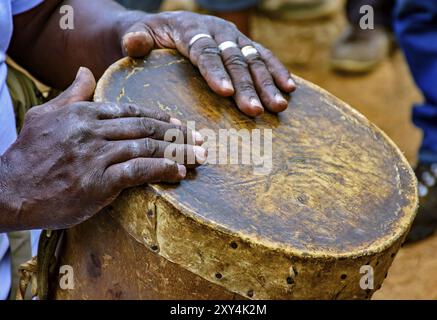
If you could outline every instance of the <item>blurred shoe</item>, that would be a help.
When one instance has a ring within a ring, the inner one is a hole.
[[[349,26],[346,30],[334,44],[331,50],[331,64],[334,69],[340,71],[352,73],[362,73],[371,71],[380,63],[386,59],[389,55],[392,42],[390,33],[383,28],[379,28],[364,30]]]
[[[343,3],[341,0],[265,0],[261,2],[260,11],[270,17],[283,20],[304,20],[315,19],[325,17],[341,11]]]
[[[407,237],[406,242],[407,243],[415,242],[423,239],[433,234],[437,228],[437,163],[431,164],[423,164],[419,163],[415,169],[415,173],[418,180],[419,208],[411,229]]]

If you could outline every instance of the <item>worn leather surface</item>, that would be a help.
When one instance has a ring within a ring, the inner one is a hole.
[[[221,286],[226,294],[233,293],[249,298],[293,299],[298,298],[369,298],[374,290],[365,291],[359,287],[360,267],[369,263],[375,270],[375,290],[379,287],[414,218],[417,201],[414,175],[402,154],[389,138],[360,114],[333,96],[305,80],[297,78],[298,89],[291,97],[288,110],[278,115],[267,113],[256,119],[249,118],[240,113],[231,99],[221,98],[210,90],[196,69],[184,58],[171,50],[156,50],[145,60],[124,59],[111,66],[97,85],[95,101],[131,102],[159,108],[184,121],[195,121],[196,129],[246,129],[251,133],[256,129],[272,129],[273,138],[272,153],[272,170],[266,174],[255,174],[253,165],[230,164],[224,165],[209,164],[189,173],[188,179],[177,185],[159,184],[127,190],[107,211],[130,236],[156,255],[169,261],[176,270],[187,270],[205,280]],[[123,265],[122,260],[114,262],[113,276],[120,276]],[[84,226],[68,231],[72,234],[93,226],[93,222],[86,222]],[[103,232],[99,241],[111,241]],[[132,254],[120,248],[127,255]]]

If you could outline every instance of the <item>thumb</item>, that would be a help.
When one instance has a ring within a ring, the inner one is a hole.
[[[150,51],[154,48],[155,42],[151,34],[147,31],[147,27],[142,23],[136,23],[130,27],[124,35],[122,39],[122,46],[124,51],[127,56],[134,58],[138,58],[147,56]]]
[[[52,100],[50,104],[60,107],[76,102],[83,101],[87,101],[91,100],[96,86],[96,82],[94,77],[92,73],[89,69],[84,67],[80,67],[78,71],[75,79],[71,85],[63,92],[57,97]]]

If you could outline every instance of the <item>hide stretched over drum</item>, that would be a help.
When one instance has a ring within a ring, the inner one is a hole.
[[[298,89],[292,96],[287,111],[277,115],[266,113],[255,119],[243,115],[232,100],[220,97],[211,91],[197,70],[188,60],[171,50],[155,50],[144,60],[122,59],[110,67],[99,81],[94,100],[132,103],[158,108],[184,121],[195,121],[196,131],[207,128],[218,134],[220,129],[247,130],[251,135],[258,128],[264,137],[272,129],[271,167],[256,162],[231,164],[211,163],[188,172],[187,179],[178,184],[153,184],[125,190],[113,204],[86,222],[66,231],[58,255],[60,265],[72,265],[74,272],[74,290],[59,289],[58,279],[51,279],[50,297],[60,299],[312,299],[368,299],[380,286],[412,223],[417,205],[416,183],[413,172],[402,154],[386,135],[355,110],[315,85],[296,77]]]

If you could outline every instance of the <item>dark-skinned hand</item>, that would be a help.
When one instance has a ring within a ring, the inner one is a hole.
[[[285,66],[267,49],[246,37],[231,23],[216,17],[188,12],[168,12],[159,14],[140,16],[138,17],[134,14],[126,19],[123,25],[125,30],[122,36],[122,44],[124,52],[131,57],[142,57],[147,55],[152,48],[174,48],[190,59],[192,63],[198,67],[201,73],[213,91],[223,96],[233,96],[240,110],[250,116],[256,116],[261,114],[265,108],[272,112],[282,112],[289,105],[282,92],[287,94],[295,90],[296,86]],[[259,53],[244,57],[240,49],[246,46],[254,46]],[[239,46],[219,52],[218,45],[226,41],[232,41]],[[189,47],[190,40],[197,34],[209,34],[212,38],[202,38],[196,41]]]
[[[55,229],[73,226],[85,220],[112,202],[123,189],[147,183],[158,182],[177,182],[186,177],[186,166],[164,158],[164,152],[171,142],[164,140],[164,136],[169,129],[179,130],[185,137],[191,137],[187,143],[178,145],[179,149],[195,157],[193,165],[204,163],[206,156],[206,150],[193,144],[202,142],[198,134],[190,132],[175,119],[162,112],[130,104],[98,103],[88,102],[94,92],[95,82],[93,75],[87,68],[81,68],[73,84],[57,98],[43,105],[32,108],[27,114],[23,128],[17,140],[0,159],[0,174],[2,178],[0,186],[0,232],[43,227]]]

